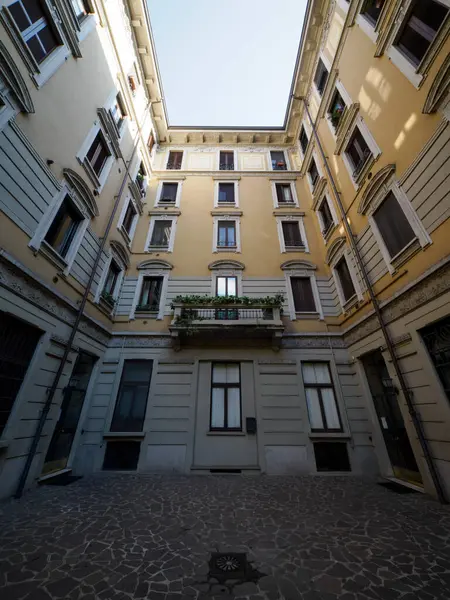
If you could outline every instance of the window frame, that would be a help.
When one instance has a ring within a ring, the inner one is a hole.
[[[358,280],[352,264],[346,251],[344,250],[337,255],[332,265],[332,273],[342,310],[346,312],[359,301],[363,299]],[[353,285],[355,292],[350,298],[346,299],[343,290],[339,274],[336,267],[341,260],[345,260]]]
[[[299,203],[295,184],[297,180],[293,179],[281,179],[271,179],[271,184],[273,204],[274,208],[285,208],[289,209],[294,207],[299,208]],[[277,191],[277,185],[289,185],[291,190],[291,195],[294,203],[279,203]]]
[[[326,244],[327,243],[336,227],[339,225],[339,219],[338,219],[334,204],[329,196],[329,195],[326,191],[317,203],[315,210],[323,238]],[[331,225],[327,231],[325,228],[321,212],[321,209],[324,203],[326,203],[330,212],[332,219]]]
[[[225,362],[221,361],[211,361],[211,368],[210,393],[210,405],[209,428],[209,432],[242,432],[243,430],[242,392],[242,371],[240,362],[234,361],[229,361]],[[227,391],[230,387],[239,389],[240,421],[240,426],[237,428],[226,427],[228,419],[228,401],[227,403],[228,396]],[[213,383],[214,365],[230,365],[228,364],[238,365],[239,373],[239,384],[233,383],[229,384],[225,383]],[[213,394],[213,388],[219,388],[224,389],[224,427],[212,427],[212,416]]]
[[[145,244],[144,252],[149,253],[169,253],[173,252],[174,243],[175,239],[175,235],[178,218],[176,215],[166,214],[168,215],[160,215],[152,216],[150,220],[149,228]],[[160,247],[153,246],[155,247],[150,246],[150,244],[155,226],[156,221],[172,221],[171,230],[169,241],[167,249]]]
[[[330,98],[327,107],[325,111],[325,119],[332,135],[335,140],[340,133],[346,119],[346,114],[353,103],[351,98],[340,80],[335,80],[334,87],[330,95]],[[332,123],[330,114],[329,109],[336,92],[339,93],[345,105],[345,108],[343,112],[340,120],[336,128],[334,126]]]
[[[148,319],[149,318],[153,318],[157,320],[163,320],[166,313],[170,315],[170,311],[166,311],[166,307],[168,283],[170,273],[170,269],[158,268],[147,268],[139,271],[138,278],[129,317],[130,321],[140,317]],[[151,277],[162,277],[163,279],[160,298],[159,309],[156,316],[154,312],[137,311],[137,308],[141,295],[144,279]]]
[[[159,180],[155,198],[154,207],[180,208],[182,189],[184,179],[166,179],[168,178]],[[172,204],[166,203],[161,203],[161,198],[163,190],[164,184],[177,184],[177,191],[175,201],[176,202]]]
[[[101,277],[97,289],[95,297],[95,302],[100,303],[107,280],[111,264],[113,263],[120,269],[112,291],[110,294],[114,300],[114,305],[110,308],[113,313],[117,305],[117,301],[120,295],[120,294],[125,272],[125,267],[115,253],[110,249],[107,260],[105,263]]]
[[[238,171],[238,159],[237,150],[232,148],[219,148],[217,151],[217,155],[216,159],[217,169],[218,171],[228,173],[226,172],[231,172]],[[226,152],[233,153],[233,169],[220,169],[220,153],[222,152]]]
[[[240,217],[236,215],[228,214],[224,213],[223,215],[215,215],[213,218],[213,236],[212,253],[221,253],[225,252],[234,253],[240,253],[241,251],[240,219]],[[235,223],[235,227],[236,247],[218,247],[218,225],[219,221],[231,221]]]
[[[60,191],[57,193],[52,202],[48,207],[36,229],[34,234],[28,245],[35,253],[39,252],[43,254],[56,266],[61,269],[64,275],[68,275],[70,271],[84,236],[91,220],[91,217],[86,209],[76,197],[68,185],[64,183]],[[60,208],[67,196],[81,217],[81,220],[67,253],[64,258],[46,242],[45,238]]]
[[[219,208],[223,207],[227,208],[234,207],[239,208],[239,179],[225,179],[217,178],[214,182],[214,208]],[[220,184],[234,184],[234,203],[219,202],[219,192]]]
[[[372,42],[376,44],[379,35],[382,28],[382,24],[385,18],[387,12],[387,8],[388,0],[385,0],[377,20],[376,23],[372,23],[365,15],[362,11],[363,5],[364,7],[365,0],[360,0],[357,7],[357,11],[355,20],[358,25],[365,34],[370,38]]]
[[[118,221],[117,228],[121,233],[128,247],[130,248],[134,237],[137,225],[139,218],[139,211],[137,206],[130,194],[126,194],[125,201],[122,207],[122,210]],[[135,213],[129,232],[128,233],[124,227],[125,216],[128,210],[130,204],[133,206]]]
[[[402,264],[404,264],[416,251],[426,247],[432,243],[431,238],[422,223],[404,191],[396,181],[392,180],[388,185],[383,185],[376,195],[371,199],[369,206],[364,212],[367,215],[370,227],[376,240],[383,258],[390,273],[394,274]],[[390,193],[393,194],[405,216],[415,236],[402,250],[398,252],[395,256],[391,257],[388,249],[383,237],[373,216],[376,211],[387,198]]]
[[[183,149],[182,149],[170,148],[172,149],[167,149],[165,159],[164,165],[164,169],[167,171],[183,171],[185,170],[185,166],[187,151]],[[182,158],[181,162],[180,169],[168,169],[167,166],[169,162],[171,152],[182,153]]]
[[[300,373],[303,386],[309,426],[311,434],[329,434],[344,433],[344,422],[341,412],[340,399],[337,393],[337,387],[335,383],[335,377],[333,377],[333,372],[330,361],[324,360],[316,360],[312,357],[305,360],[300,360]],[[327,366],[330,380],[330,384],[316,384],[306,383],[304,378],[303,365],[306,364],[317,364],[315,363],[326,364]],[[336,410],[340,425],[339,429],[326,427],[327,422],[320,388],[331,388],[333,392],[333,396]],[[325,427],[320,429],[312,427],[308,408],[308,404],[306,392],[306,388],[311,388],[318,389],[319,404],[322,420]]]
[[[326,92],[327,86],[331,76],[331,66],[328,61],[324,56],[321,51],[317,60],[313,78],[313,87],[317,96],[321,101],[324,96]],[[316,83],[316,77],[320,62],[323,66],[327,73],[327,77],[322,91],[319,90]]]
[[[309,248],[303,219],[303,215],[285,215],[276,217],[277,229],[279,240],[281,253],[290,253],[294,252],[309,253]],[[293,223],[297,223],[301,239],[303,243],[301,246],[295,247],[287,247],[284,239],[283,222]]]
[[[90,180],[98,192],[100,193],[103,189],[115,160],[115,156],[114,151],[108,137],[108,132],[105,132],[101,125],[99,117],[94,123],[84,141],[76,157],[79,163],[84,169]],[[87,155],[99,132],[101,132],[110,154],[105,162],[99,176],[96,174],[90,162],[87,158]]]
[[[321,164],[315,151],[313,151],[309,159],[308,164],[306,168],[306,177],[311,194],[313,197],[316,192],[321,181],[324,177]],[[309,171],[313,161],[314,161],[318,175],[317,181],[313,184]]]
[[[289,159],[288,152],[285,148],[272,148],[267,151],[268,153],[268,160],[269,170],[275,172],[282,172],[291,171],[291,167]],[[282,152],[284,156],[284,162],[286,166],[286,169],[274,169],[272,165],[271,151],[272,152]]]
[[[295,322],[297,319],[314,318],[319,318],[319,320],[324,320],[323,308],[321,304],[320,297],[315,271],[316,267],[310,263],[303,261],[299,261],[295,264],[283,268],[285,277],[285,284],[287,292],[287,297],[290,320]],[[316,308],[316,312],[296,312],[295,307],[291,281],[291,277],[298,278],[309,278],[311,281],[311,286]]]
[[[341,156],[349,175],[349,177],[356,191],[364,182],[367,174],[375,162],[381,154],[381,150],[377,144],[373,136],[368,128],[365,124],[361,116],[358,116],[346,135],[346,138],[342,146]],[[356,130],[357,127],[359,131],[370,151],[370,155],[366,159],[361,168],[355,176],[354,174],[354,168],[348,156],[347,149],[352,138]]]

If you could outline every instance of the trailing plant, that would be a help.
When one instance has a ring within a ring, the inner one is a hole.
[[[115,298],[112,295],[112,294],[104,290],[104,291],[101,292],[101,298],[106,302],[112,306],[114,306],[116,302]]]
[[[185,328],[184,334],[189,335],[193,335],[198,329],[192,325],[194,321],[202,321],[207,319],[198,315],[198,311],[194,309],[183,309],[182,314],[177,316],[174,324],[181,327]]]
[[[174,303],[176,304],[180,303],[186,305],[201,306],[208,305],[217,306],[234,304],[235,305],[249,306],[261,305],[269,307],[281,307],[284,301],[284,294],[280,292],[275,295],[255,298],[251,298],[246,296],[216,296],[184,295],[180,295],[174,298],[170,307],[174,309]]]

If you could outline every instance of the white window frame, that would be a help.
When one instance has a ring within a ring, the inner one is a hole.
[[[168,282],[170,273],[170,269],[146,269],[139,272],[138,279],[130,312],[129,320],[134,320],[136,317],[136,308],[138,305],[141,294],[143,283],[145,277],[163,277],[163,281],[161,290],[161,294],[159,308],[156,320],[163,320],[165,313],[165,309],[167,296]],[[151,315],[147,313],[143,313],[146,319],[151,318]]]
[[[158,182],[154,206],[155,207],[180,208],[182,189],[183,179],[163,179]],[[165,204],[167,203],[160,204],[161,194],[162,196],[163,184],[174,183],[178,184],[177,189],[176,199],[174,204]]]
[[[221,173],[232,173],[239,170],[238,167],[238,157],[237,150],[232,148],[219,148],[217,151],[216,156],[216,160],[217,170]],[[234,169],[232,170],[220,170],[220,152],[233,152],[234,156],[233,155]]]
[[[69,274],[75,258],[91,219],[84,206],[79,202],[65,182],[61,189],[54,198],[52,202],[48,207],[36,229],[34,234],[28,245],[35,252],[42,252],[51,259],[51,255],[55,256],[54,264],[63,270],[64,276]],[[69,250],[65,257],[60,256],[44,239],[53,222],[56,215],[66,196],[68,196],[81,216],[82,220],[79,225],[76,233]]]
[[[355,189],[358,189],[365,177],[361,175],[365,171],[364,164],[356,179],[353,176],[354,169],[351,164],[346,151],[347,148],[356,128],[358,128],[360,132],[371,152],[372,157],[367,159],[368,162],[373,162],[381,155],[381,151],[374,138],[361,116],[359,114],[348,135],[342,150],[341,155],[349,175],[349,177]]]
[[[360,12],[364,4],[364,0],[363,0],[358,3],[356,18],[355,20],[357,24],[361,29],[369,38],[376,45],[379,33],[377,29],[378,22],[374,25]],[[381,9],[379,20],[381,16],[385,7],[383,6],[382,11]]]
[[[276,217],[278,235],[279,239],[281,253],[289,253],[294,252],[309,253],[309,248],[307,239],[306,232],[304,225],[303,216],[299,215],[287,215]],[[283,232],[282,223],[284,222],[297,222],[299,229],[301,238],[303,242],[303,246],[296,248],[286,248]]]
[[[107,180],[115,159],[114,151],[108,138],[108,134],[101,127],[99,119],[97,119],[92,126],[79,151],[76,156],[78,162],[82,165],[90,179],[99,193],[101,192]],[[99,131],[101,131],[109,150],[110,154],[99,176],[97,176],[93,169],[89,166],[86,165],[87,158],[87,154]]]
[[[13,104],[14,100],[9,98],[10,94],[10,90],[6,85],[0,77],[0,101],[5,105],[0,107],[0,133],[8,124],[9,120],[15,116],[18,111]]]
[[[169,253],[173,252],[177,222],[178,218],[176,216],[168,214],[164,215],[152,216],[151,218],[144,251],[147,253],[156,253],[154,252],[163,253]],[[156,221],[172,221],[171,230],[168,248],[164,249],[159,247],[150,247],[150,243],[153,233]]]
[[[216,179],[214,182],[214,208],[218,208],[225,207],[225,208],[234,207],[239,208],[239,180],[235,179],[234,180],[230,179]],[[234,184],[234,196],[235,200],[234,203],[229,203],[219,202],[219,186],[224,183],[227,184]]]
[[[318,315],[319,320],[324,320],[323,310],[321,305],[319,292],[314,269],[304,269],[294,269],[285,271],[285,278],[289,311],[291,321],[295,321],[299,318],[313,318]],[[296,312],[295,309],[294,299],[292,290],[291,277],[309,278],[311,282],[312,291],[316,307],[316,311],[312,312]]]
[[[88,13],[80,20],[77,16],[74,5],[72,0],[61,0],[68,5],[73,17],[73,20],[77,23],[77,27],[75,29],[77,37],[79,42],[83,41],[91,31],[95,28],[96,24],[96,20],[94,14],[94,6],[91,6],[92,13]],[[93,3],[89,0],[89,6]]]
[[[105,105],[105,109],[107,110],[110,117],[112,121],[112,119],[110,111],[115,103],[118,96],[121,104],[125,105],[124,95],[119,87],[111,93],[109,98]],[[129,117],[128,113],[124,115],[122,126],[120,130],[117,131],[119,132],[118,139],[120,143],[123,139],[127,123],[129,122]]]
[[[187,150],[184,148],[168,148],[165,154],[164,169],[170,173],[176,173],[180,171],[184,171],[186,167],[187,154]],[[182,158],[181,167],[178,171],[178,169],[167,169],[168,159],[169,161],[170,152],[181,152],[183,153]]]
[[[326,191],[322,196],[321,200],[317,203],[317,207],[315,211],[318,219],[322,235],[326,244],[332,231],[339,225],[339,220],[335,208],[334,204],[329,196],[329,195]],[[327,203],[329,209],[332,216],[333,223],[333,227],[330,227],[329,231],[325,237],[323,234],[324,228],[324,224],[320,210],[323,203]]]
[[[279,178],[280,179],[271,179],[271,185],[273,204],[274,208],[292,208],[292,204],[279,203],[277,193],[276,186],[277,184],[286,185],[290,185],[292,198],[293,198],[293,205],[298,208],[299,207],[299,203],[295,184],[297,180],[287,180]]]
[[[403,264],[405,257],[409,259],[409,251],[414,244],[418,242],[422,249],[432,243],[431,238],[427,232],[405,193],[395,180],[387,188],[384,187],[374,198],[371,202],[367,214],[369,223],[382,255],[388,269],[391,274],[395,273],[400,265]],[[373,216],[375,212],[384,201],[390,192],[393,193],[416,237],[408,244],[395,256],[391,257]]]
[[[306,168],[306,177],[310,191],[312,196],[314,196],[315,191],[320,182],[320,180],[324,177],[322,167],[317,154],[313,149],[308,164]],[[312,160],[314,160],[319,176],[314,186],[313,186],[309,172],[309,168]]]
[[[297,142],[300,157],[304,160],[308,151],[308,147],[311,142],[311,136],[312,132],[311,130],[308,126],[306,120],[303,119],[300,124],[299,135]],[[302,128],[303,128],[305,132],[308,139],[308,144],[305,152],[303,152],[300,141],[300,135]]]
[[[44,0],[46,19],[49,24],[54,31],[56,39],[61,43],[39,64],[28,47],[23,36],[8,9],[9,5],[13,4],[17,0],[6,0],[0,10],[0,18],[17,47],[25,63],[34,82],[38,88],[42,87],[56,72],[59,68],[64,63],[71,52],[59,22],[55,17],[55,9],[49,4],[48,0]]]
[[[337,5],[345,14],[348,12],[350,4],[350,1],[342,0],[337,0]]]
[[[211,277],[211,296],[213,297],[217,295],[216,291],[217,287],[217,277],[235,277],[237,285],[236,294],[237,297],[242,294],[242,269],[224,269],[212,272]]]
[[[94,301],[98,304],[100,300],[109,270],[112,261],[114,261],[120,270],[118,277],[113,290],[112,296],[116,302],[113,309],[116,307],[117,303],[120,293],[124,277],[125,272],[125,268],[110,249],[108,253],[108,258],[106,262],[97,288]]]
[[[389,44],[386,53],[391,60],[409,81],[412,85],[418,89],[423,81],[424,75],[420,70],[422,62],[429,53],[434,44],[438,36],[438,32],[431,43],[419,65],[415,65],[393,44],[404,22],[408,15],[412,0],[407,0],[398,12],[394,27],[389,38]],[[439,0],[439,3],[450,8],[450,0]],[[443,23],[443,27],[450,18],[450,12]]]
[[[325,119],[327,123],[334,140],[337,140],[336,132],[331,122],[328,110],[334,95],[334,91],[338,91],[344,101],[347,111],[352,104],[352,100],[345,88],[340,80],[336,80],[335,83],[334,88],[330,95],[330,100],[325,110]]]
[[[137,225],[139,218],[139,211],[137,206],[130,194],[126,194],[125,200],[123,204],[121,213],[118,221],[117,228],[123,236],[126,242],[128,247],[130,248],[134,237]],[[133,205],[135,212],[129,234],[123,227],[124,220],[128,207],[130,203]]]
[[[221,253],[225,252],[232,253],[241,253],[241,247],[240,224],[240,217],[235,215],[229,214],[225,214],[213,217],[213,236],[212,253]],[[231,221],[235,222],[236,248],[222,248],[217,246],[218,238],[218,221]]]
[[[326,94],[326,89],[328,84],[331,77],[331,64],[327,57],[325,56],[323,52],[320,52],[316,62],[313,74],[312,81],[312,88],[317,100],[319,108],[322,101]],[[315,76],[317,71],[319,60],[321,60],[328,72],[328,76],[326,84],[322,95],[320,94],[315,82]]]
[[[143,158],[145,154],[142,149],[142,147],[138,148],[136,157],[131,170],[130,171],[130,175],[133,182],[135,184],[136,179],[141,163],[143,164],[146,171],[146,176],[144,189],[146,193],[149,185],[150,179],[149,174],[151,171]],[[145,196],[141,197],[144,201]]]
[[[287,150],[284,148],[270,148],[267,152],[267,157],[269,168],[270,171],[279,173],[288,172],[292,170],[289,158],[289,154]],[[281,170],[273,169],[272,164],[271,153],[272,151],[277,152],[283,152],[285,160],[286,165],[286,169],[285,171]]]
[[[340,304],[343,312],[345,312],[354,305],[358,301],[363,301],[363,296],[355,270],[349,255],[349,251],[345,247],[338,252],[332,263],[331,268],[332,274],[335,284]],[[341,258],[345,259],[352,281],[355,293],[352,297],[345,301],[345,299],[338,272],[335,268],[338,262],[340,262]]]

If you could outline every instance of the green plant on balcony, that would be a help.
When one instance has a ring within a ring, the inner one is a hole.
[[[330,119],[332,124],[335,129],[337,128],[344,112],[345,108],[346,107],[339,103],[337,103],[333,108],[330,115]]]
[[[284,301],[284,293],[277,293],[277,295],[253,298],[245,296],[218,296],[182,295],[175,297],[170,307],[174,309],[174,304],[180,304],[196,306],[203,306],[207,305],[212,306],[235,305],[239,305],[251,307],[257,305],[274,308],[281,308]]]
[[[105,290],[104,289],[101,293],[101,298],[108,304],[113,307],[115,305],[116,301],[112,294],[109,292]]]

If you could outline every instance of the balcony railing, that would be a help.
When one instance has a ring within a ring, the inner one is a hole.
[[[287,166],[285,162],[283,161],[276,161],[278,162],[272,161],[272,169],[275,170],[283,170],[283,171],[287,170]]]
[[[168,161],[167,164],[167,170],[181,170],[181,162],[177,161]]]
[[[226,170],[230,171],[234,170],[234,163],[220,163],[219,166],[219,170]]]
[[[256,304],[245,308],[240,304],[211,305],[205,304],[188,304],[173,302],[174,313],[170,328],[171,333],[175,341],[175,348],[179,343],[180,335],[199,336],[213,334],[215,340],[219,331],[224,335],[236,336],[239,332],[246,337],[251,337],[252,333],[259,337],[271,338],[274,347],[278,344],[284,327],[281,316],[281,306],[268,306],[261,304]]]

